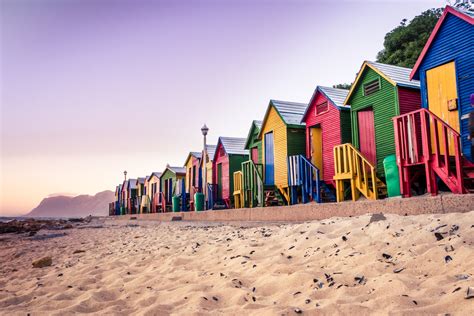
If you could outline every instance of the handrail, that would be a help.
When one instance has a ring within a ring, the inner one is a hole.
[[[234,192],[233,190],[234,202],[235,208],[242,208],[244,204],[243,183],[243,175],[242,171],[237,171],[233,173],[233,180]]]
[[[242,161],[241,168],[243,175],[243,183],[244,199],[244,203],[252,208],[253,206],[255,197],[258,205],[263,207],[264,203],[264,196],[263,173],[263,164],[255,164],[251,159],[243,162]]]
[[[411,166],[418,164],[425,164],[425,169],[427,176],[427,191],[433,194],[437,194],[437,187],[435,178],[432,172],[436,172],[454,193],[464,193],[464,188],[462,170],[461,142],[459,133],[436,115],[427,109],[423,108],[421,109],[392,118],[394,126],[397,163],[399,167],[400,177],[400,187],[402,195],[406,197],[410,196],[411,192],[410,187],[410,180],[403,174],[403,170]],[[454,157],[454,162],[450,157]]]
[[[305,157],[302,155],[293,155],[288,157],[288,184],[291,189],[291,204],[297,203],[297,194],[296,187],[301,185],[302,202],[306,203],[312,200],[321,203],[320,192],[320,172],[318,168]]]
[[[333,179],[336,180],[336,185],[337,201],[339,202],[344,200],[344,195],[343,180],[351,180],[352,199],[355,201],[358,197],[358,192],[360,192],[369,199],[374,200],[378,199],[378,190],[377,185],[378,179],[376,175],[376,167],[369,162],[352,144],[346,143],[347,144],[336,145],[334,148],[334,156],[335,174]]]

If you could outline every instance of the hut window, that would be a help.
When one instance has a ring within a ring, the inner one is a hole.
[[[365,84],[364,85],[364,96],[367,96],[372,94],[380,90],[380,81],[379,79],[375,79],[375,80],[369,82]]]
[[[327,111],[328,111],[328,102],[326,101],[322,103],[317,105],[316,108],[316,113],[314,114],[318,115]]]

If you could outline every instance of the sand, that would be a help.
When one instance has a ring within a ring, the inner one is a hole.
[[[231,224],[178,222],[165,223],[130,220],[96,219],[86,227],[55,231],[42,230],[35,236],[7,234],[0,236],[0,313],[4,315],[63,315],[81,313],[125,315],[202,314],[211,312],[219,314],[354,314],[440,314],[465,315],[474,313],[474,299],[466,299],[467,288],[474,285],[474,212],[469,213],[409,216],[387,215],[384,219],[370,223],[371,214],[352,218],[334,218],[322,221],[282,224],[260,223],[235,223]],[[34,269],[31,262],[46,256],[52,256],[52,266]]]

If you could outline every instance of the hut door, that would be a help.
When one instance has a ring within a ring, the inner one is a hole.
[[[173,189],[172,180],[171,178],[166,180],[167,182],[167,194],[168,194],[167,198],[167,202],[170,203],[171,203],[173,194]]]
[[[264,142],[265,146],[265,184],[268,185],[274,185],[274,143],[273,132],[268,132],[270,133],[265,134],[265,138]]]
[[[439,117],[450,126],[458,132],[460,132],[459,116],[456,81],[455,64],[451,62],[426,71],[428,106],[429,110]],[[449,150],[450,154],[454,155],[454,144],[449,143]],[[444,150],[442,143],[440,146],[440,153],[443,154]],[[442,131],[439,126],[438,134],[441,135]]]
[[[322,151],[322,128],[319,126],[315,127],[310,128],[311,145],[311,161],[320,171],[320,178],[324,177],[323,176],[323,165],[322,160],[323,162]]]
[[[359,141],[359,149],[363,156],[372,164],[376,164],[376,148],[375,141],[374,118],[374,114],[372,109],[357,111],[358,117]]]
[[[217,198],[218,200],[222,199],[222,163],[218,163],[220,164],[217,164]]]

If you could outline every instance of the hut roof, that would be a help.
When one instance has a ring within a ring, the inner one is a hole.
[[[257,129],[259,134],[260,131],[263,123],[263,122],[259,120],[254,120],[253,119],[252,124],[249,130],[248,135],[246,139],[245,146],[245,147],[243,148],[248,149],[251,138],[252,133],[254,129]]]
[[[202,157],[202,152],[189,152],[189,153],[185,161],[184,165],[186,165],[191,157],[196,157],[194,158],[201,159]]]
[[[434,40],[435,39],[440,28],[443,23],[448,15],[449,14],[453,15],[473,25],[474,23],[474,12],[464,11],[459,10],[454,8],[450,6],[446,6],[444,11],[442,15],[437,22],[433,30],[417,60],[410,74],[410,79],[417,78],[418,74],[418,69],[425,56]]]
[[[245,149],[245,146],[246,138],[226,137],[219,137],[218,145],[220,143],[221,143],[224,149],[227,154],[248,155],[249,151]]]
[[[312,103],[318,92],[321,93],[329,100],[339,109],[350,109],[350,105],[344,105],[344,101],[348,94],[350,90],[329,87],[317,86],[306,109],[301,121],[302,123],[305,122],[307,114]]]
[[[182,167],[178,167],[168,166],[166,167],[165,172],[166,170],[167,169],[176,174],[184,175],[186,172],[186,168]]]

